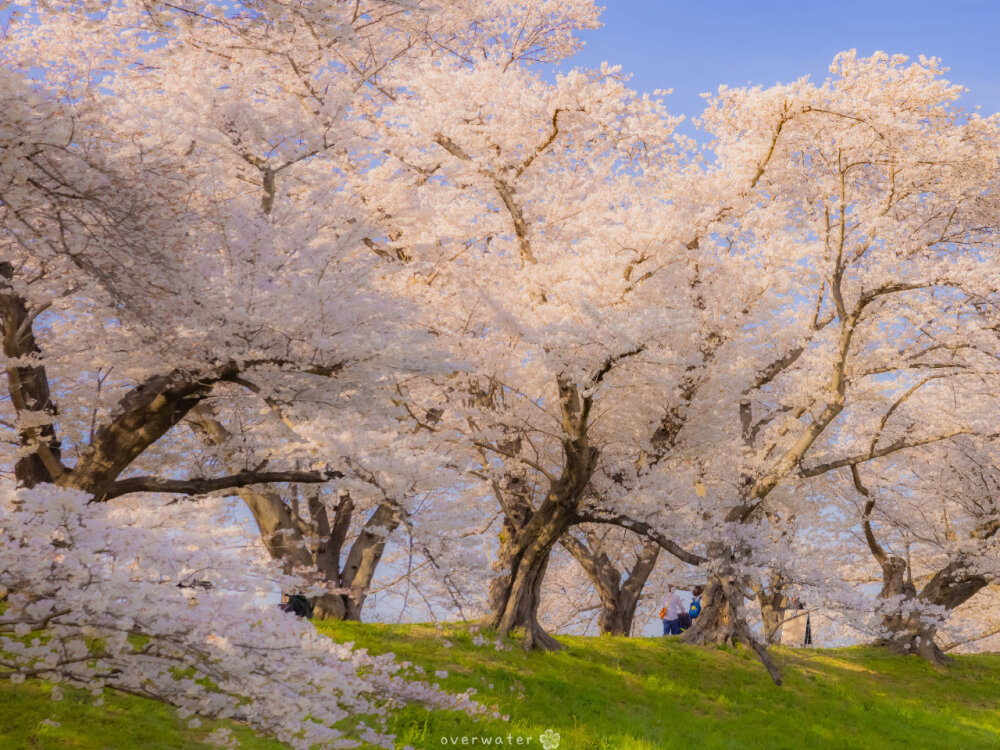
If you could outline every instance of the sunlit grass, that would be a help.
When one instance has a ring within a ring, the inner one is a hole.
[[[525,654],[516,647],[498,652],[492,645],[476,646],[467,627],[394,626],[323,622],[319,628],[338,640],[353,641],[375,653],[393,651],[400,658],[421,665],[439,684],[455,691],[475,686],[479,701],[495,707],[510,720],[475,722],[459,715],[408,707],[391,724],[400,744],[424,748],[449,746],[452,737],[494,736],[535,738],[550,727],[561,735],[560,749],[658,750],[665,747],[726,748],[882,748],[1000,748],[1000,655],[960,656],[950,668],[940,669],[913,658],[891,656],[876,649],[801,650],[775,649],[775,657],[784,670],[784,686],[775,686],[750,652],[729,648],[694,648],[663,638],[560,638],[568,650],[555,654]],[[449,673],[443,680],[432,676],[439,669]]]
[[[51,700],[52,685],[35,680],[30,680],[18,686],[0,680],[0,749],[5,750],[186,750],[200,750],[214,747],[206,741],[208,734],[218,727],[229,727],[247,750],[279,750],[283,745],[257,737],[247,728],[233,723],[205,721],[195,730],[170,707],[153,701],[106,691],[99,699],[82,690],[64,689],[64,697],[59,701]]]
[[[351,641],[375,654],[391,651],[425,670],[423,677],[456,692],[475,687],[477,700],[496,709],[507,719],[475,720],[456,712],[430,712],[416,705],[405,708],[389,723],[400,748],[483,747],[481,737],[490,738],[492,746],[541,748],[538,737],[549,728],[560,735],[559,750],[661,750],[665,748],[906,748],[910,750],[1000,748],[1000,655],[965,656],[946,669],[869,648],[826,650],[774,650],[784,675],[784,686],[774,686],[750,652],[741,649],[687,647],[672,639],[559,637],[568,650],[555,654],[523,653],[514,642],[497,651],[487,633],[488,645],[474,645],[481,636],[466,626],[399,626],[347,623],[318,623],[317,628],[339,641]],[[168,707],[122,696],[106,698],[105,706],[94,707],[87,692],[69,692],[61,704],[47,700],[48,686],[30,682],[22,686],[0,685],[0,748],[114,748],[201,748],[209,727],[191,731]],[[279,747],[252,737],[244,728],[241,735],[251,749]],[[43,725],[48,716],[62,726]]]

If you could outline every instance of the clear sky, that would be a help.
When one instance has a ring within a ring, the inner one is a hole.
[[[940,58],[949,70],[947,78],[970,89],[963,99],[965,107],[981,106],[983,114],[1000,111],[1000,0],[845,0],[830,2],[778,0],[604,0],[603,28],[583,35],[588,44],[572,63],[591,68],[606,60],[633,74],[632,86],[642,91],[673,88],[674,92],[666,101],[671,114],[697,115],[702,109],[701,92],[714,92],[719,85],[771,84],[808,74],[817,82],[826,77],[830,63],[837,52],[854,48],[866,56],[877,50],[905,54],[915,59],[921,54]]]

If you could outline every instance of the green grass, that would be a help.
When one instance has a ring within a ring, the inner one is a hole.
[[[96,699],[87,691],[64,688],[61,701],[50,700],[52,685],[36,680],[29,680],[19,686],[0,681],[0,750],[200,750],[214,747],[206,742],[206,735],[220,727],[229,727],[247,750],[281,750],[284,745],[258,737],[246,727],[230,722],[204,721],[198,729],[188,728],[188,720],[180,718],[172,708],[154,701],[106,691],[101,697],[104,705],[93,705]]]
[[[503,736],[532,738],[531,747],[539,748],[538,735],[550,728],[561,735],[559,750],[660,750],[664,748],[904,748],[920,750],[1000,747],[1000,654],[959,657],[948,669],[936,668],[915,658],[890,656],[876,649],[799,650],[775,649],[775,658],[783,669],[784,686],[775,687],[749,650],[687,647],[670,638],[559,638],[569,649],[557,654],[526,654],[516,648],[498,653],[490,646],[473,646],[471,633],[459,627],[395,626],[321,622],[320,629],[340,641],[353,641],[375,653],[391,651],[429,671],[446,670],[449,677],[436,681],[453,691],[475,686],[478,700],[496,706],[509,720],[477,723],[455,714],[407,708],[390,724],[401,745],[440,749],[454,737]]]
[[[524,653],[516,647],[497,652],[492,645],[476,646],[466,626],[396,626],[344,623],[318,623],[319,629],[339,641],[351,641],[375,654],[388,651],[427,670],[426,678],[457,692],[474,686],[477,700],[496,708],[509,719],[476,721],[456,712],[429,712],[415,705],[401,710],[389,724],[401,748],[482,747],[482,736],[528,748],[542,749],[538,737],[549,728],[560,734],[559,750],[661,750],[665,748],[906,748],[910,750],[1000,748],[1000,654],[959,657],[945,670],[908,657],[893,657],[871,648],[801,651],[775,649],[775,657],[784,672],[784,686],[776,687],[747,650],[687,647],[672,639],[559,637],[568,650],[557,654]],[[55,704],[45,699],[46,686],[30,683],[20,686],[0,685],[0,748],[195,748],[213,726],[194,731],[165,707],[126,697],[109,698],[102,709],[91,706],[86,692]],[[244,733],[249,748],[278,748]],[[63,726],[54,729],[40,724],[49,715]],[[438,670],[448,671],[444,679],[433,675]]]

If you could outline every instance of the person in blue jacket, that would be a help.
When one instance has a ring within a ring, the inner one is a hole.
[[[695,586],[692,590],[692,599],[687,612],[680,613],[679,620],[680,630],[683,632],[690,628],[695,618],[699,616],[701,612],[701,597],[703,590],[702,586]]]
[[[689,615],[693,621],[695,619],[700,615],[702,608],[701,601],[701,597],[703,593],[703,588],[700,586],[695,586],[692,590],[692,600],[689,609]]]

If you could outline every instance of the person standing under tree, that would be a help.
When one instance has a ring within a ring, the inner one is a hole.
[[[679,597],[671,586],[668,592],[666,604],[660,611],[660,615],[663,625],[664,630],[663,635],[680,635],[681,631],[680,624],[680,616],[684,609],[683,605]]]
[[[692,599],[688,613],[692,621],[700,615],[702,608],[701,601],[701,597],[703,593],[703,586],[695,586],[692,590]]]

